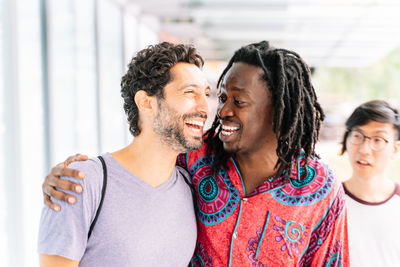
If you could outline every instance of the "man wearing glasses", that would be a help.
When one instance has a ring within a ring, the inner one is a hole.
[[[346,122],[347,131],[345,132],[342,144],[342,154],[347,151],[352,170],[352,176],[344,184],[348,214],[348,225],[350,260],[351,266],[400,266],[400,220],[400,185],[396,183],[387,176],[388,164],[400,150],[400,122],[399,111],[384,101],[375,100],[363,104],[356,108]],[[391,173],[390,176],[399,175]]]

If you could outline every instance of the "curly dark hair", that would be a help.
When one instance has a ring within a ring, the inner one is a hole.
[[[392,124],[395,130],[397,140],[400,140],[400,117],[399,110],[385,101],[381,100],[373,100],[364,103],[357,107],[350,116],[345,123],[346,127],[346,131],[343,136],[342,143],[341,141],[342,148],[340,154],[341,156],[347,151],[346,142],[349,134],[352,129],[357,126],[361,126],[373,121]]]
[[[317,99],[315,91],[311,82],[311,74],[308,66],[297,53],[287,50],[274,48],[266,41],[250,44],[239,49],[235,52],[219,79],[217,86],[219,88],[226,74],[235,62],[240,62],[259,67],[263,70],[264,74],[262,78],[269,84],[264,88],[271,91],[274,108],[273,131],[276,133],[278,145],[276,151],[278,158],[276,166],[277,169],[276,178],[285,174],[290,174],[292,165],[297,162],[303,152],[306,161],[312,156],[319,157],[315,152],[315,145],[318,139],[320,125],[324,118],[324,113]],[[222,142],[219,139],[215,131],[220,131],[218,117],[216,117],[211,127],[205,134],[205,141],[208,145],[207,150],[208,156],[215,152],[214,162],[211,168],[211,171],[214,175],[222,165],[227,169],[226,162],[230,155],[224,151]]]
[[[154,95],[158,98],[164,98],[164,88],[171,80],[170,69],[179,62],[184,62],[196,65],[197,67],[202,68],[204,64],[204,60],[193,46],[181,44],[175,44],[163,42],[155,45],[151,45],[137,53],[132,59],[128,66],[128,72],[122,77],[121,86],[121,95],[124,100],[124,108],[129,125],[129,129],[133,136],[139,135],[141,131],[139,127],[139,115],[138,108],[134,100],[135,95],[139,90],[143,90],[150,96]]]

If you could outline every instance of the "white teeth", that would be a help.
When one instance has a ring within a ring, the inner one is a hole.
[[[192,131],[195,132],[200,132],[201,130],[202,129],[192,128]]]
[[[238,127],[234,127],[228,126],[222,124],[222,129],[226,131],[235,131],[239,129]]]
[[[358,162],[361,164],[368,165],[366,164],[370,164],[368,162],[359,160]]]
[[[188,124],[190,124],[195,125],[201,127],[205,126],[204,125],[204,122],[202,121],[193,120],[189,120],[185,122]]]
[[[221,133],[226,136],[229,136],[233,134],[233,132],[229,132],[229,131],[222,130]]]

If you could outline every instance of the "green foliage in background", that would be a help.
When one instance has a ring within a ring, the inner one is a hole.
[[[357,100],[357,102],[362,102],[374,99],[380,99],[387,100],[396,105],[400,105],[400,47],[375,64],[371,66],[363,68],[324,68],[316,69],[314,75],[313,79],[320,95],[331,95],[343,99],[343,101],[350,100]]]

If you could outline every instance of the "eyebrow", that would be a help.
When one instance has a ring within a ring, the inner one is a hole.
[[[374,133],[389,133],[385,130],[379,130]]]
[[[388,134],[389,133],[385,130],[379,130],[372,132],[375,134],[380,133],[384,133]],[[355,127],[355,130],[361,131],[362,133],[366,133],[358,127]]]
[[[249,91],[244,88],[236,87],[237,86],[232,86],[231,89],[231,91],[235,91],[246,95],[249,95],[248,92]],[[221,85],[221,89],[226,89],[225,85]]]
[[[183,85],[177,90],[181,91],[189,87],[201,88],[202,86],[198,84],[185,84]],[[206,85],[208,86],[204,89],[208,90],[207,89],[211,91],[211,89],[209,85]]]
[[[182,85],[179,89],[180,90],[184,89],[188,87],[197,87],[195,88],[199,87],[203,87],[201,85],[197,84],[186,84]],[[205,88],[210,89],[210,86],[209,85]]]

